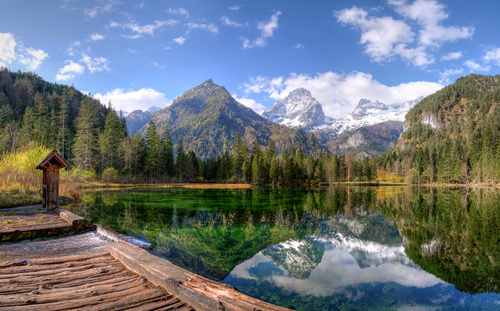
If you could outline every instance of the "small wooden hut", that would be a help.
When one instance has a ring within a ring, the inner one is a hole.
[[[43,188],[42,199],[43,207],[50,210],[56,209],[59,205],[59,169],[67,167],[68,165],[67,163],[58,152],[56,149],[51,152],[47,156],[36,168],[37,169],[43,170]]]

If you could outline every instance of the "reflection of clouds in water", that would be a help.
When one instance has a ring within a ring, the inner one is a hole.
[[[363,293],[356,291],[346,290],[346,287],[359,285],[365,283],[382,283],[393,282],[405,286],[421,288],[429,287],[444,283],[440,279],[418,268],[401,264],[387,263],[376,266],[372,266],[361,269],[356,260],[350,253],[335,248],[326,251],[319,265],[311,272],[310,276],[304,279],[296,279],[285,273],[282,275],[274,274],[265,278],[270,281],[285,291],[296,293],[300,295],[327,296],[337,293],[343,293],[351,300],[356,300],[361,298]],[[250,259],[237,266],[231,273],[231,276],[235,278],[255,278],[249,270],[256,267],[260,264],[272,261],[260,253]]]
[[[271,260],[259,252],[259,253],[255,255],[251,258],[238,265],[231,271],[230,276],[234,277],[235,278],[240,278],[253,279],[256,277],[251,276],[251,274],[249,270],[258,266],[259,264],[267,262],[271,262]]]
[[[442,281],[434,276],[422,270],[399,264],[383,264],[376,267],[373,266],[361,269],[352,255],[343,251],[337,249],[333,249],[325,252],[322,262],[315,268],[307,279],[298,280],[287,276],[275,275],[271,277],[276,286],[280,287],[287,291],[296,293],[301,295],[310,294],[316,296],[327,296],[340,291],[349,286],[355,286],[364,283],[372,283],[379,282],[383,283],[392,282],[405,286],[411,286],[420,288],[429,287],[442,283]]]
[[[434,299],[430,299],[430,301],[436,304],[440,304],[444,303],[449,300],[452,296],[449,292],[448,294],[443,294],[438,297]]]

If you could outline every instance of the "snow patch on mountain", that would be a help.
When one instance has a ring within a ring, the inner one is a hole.
[[[331,131],[338,135],[345,131],[351,131],[361,127],[373,125],[388,121],[397,121],[404,122],[407,112],[423,99],[423,97],[416,98],[418,99],[398,104],[387,105],[378,101],[373,102],[366,99],[361,99],[356,107],[351,114],[335,121],[331,125],[326,127],[322,127],[322,129]]]
[[[309,91],[303,88],[299,88],[289,93],[289,95],[282,100],[277,101],[273,106],[261,115],[268,120],[278,123],[286,125],[292,128],[303,128],[310,130],[318,126],[325,124],[325,116],[321,104],[315,99],[314,99]],[[331,118],[326,119],[328,122]]]
[[[292,128],[303,128],[308,131],[314,131],[327,134],[335,137],[346,131],[352,131],[362,127],[373,125],[389,121],[398,121],[403,122],[408,111],[416,105],[423,97],[402,103],[390,104],[391,105],[382,103],[377,100],[373,101],[366,99],[361,99],[351,114],[339,119],[335,119],[329,116],[325,116],[321,105],[316,99],[314,99],[309,91],[303,88],[299,88],[289,93],[290,94],[282,100],[277,101],[273,106],[261,115],[268,120],[288,126]]]

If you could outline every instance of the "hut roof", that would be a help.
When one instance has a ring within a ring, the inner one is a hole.
[[[48,167],[52,165],[56,165],[60,168],[63,168],[68,166],[67,162],[66,162],[58,152],[57,150],[54,150],[46,156],[36,168],[41,170]]]

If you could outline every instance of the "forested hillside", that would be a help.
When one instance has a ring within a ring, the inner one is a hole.
[[[3,67],[0,71],[0,154],[14,152],[19,148],[31,143],[44,145],[50,148],[58,149],[65,158],[77,162],[88,161],[91,156],[92,148],[97,144],[98,134],[104,130],[105,123],[107,116],[111,110],[105,107],[98,101],[82,93],[70,86],[48,83],[33,73],[11,72]]]
[[[196,181],[205,182],[246,182],[260,184],[296,185],[308,183],[375,180],[374,160],[366,158],[355,159],[350,155],[342,156],[330,155],[318,148],[316,141],[310,135],[264,120],[252,111],[236,102],[225,90],[209,81],[201,85],[210,96],[195,88],[187,92],[157,121],[161,127],[160,131],[151,119],[142,136],[138,133],[131,137],[127,133],[124,119],[109,104],[107,108],[96,100],[68,86],[49,83],[32,73],[11,72],[2,67],[0,74],[0,161],[16,158],[16,154],[38,154],[40,150],[57,149],[70,164],[70,168],[78,180],[99,178],[105,181],[140,182]],[[8,178],[24,180],[22,176],[13,176],[16,172],[9,168],[0,168],[0,175],[8,185]],[[174,139],[165,125],[174,121]],[[173,120],[169,121],[170,114],[177,114]]]
[[[443,182],[452,183],[485,182],[494,183],[500,181],[500,76],[487,76],[473,74],[460,78],[456,82],[425,98],[407,114],[403,132],[396,147],[382,156],[379,160],[380,168],[392,173],[410,178],[412,182]]]
[[[243,140],[249,145],[256,139],[265,147],[273,140],[276,150],[280,153],[291,146],[300,147],[305,154],[314,153],[318,154],[321,148],[319,142],[314,135],[266,120],[257,114],[251,109],[237,102],[223,86],[219,86],[210,79],[187,91],[181,96],[175,99],[172,105],[155,114],[153,120],[161,136],[165,131],[169,131],[173,141],[177,142],[182,140],[186,148],[192,150],[202,158],[214,158],[230,151],[235,141],[236,134],[240,134]],[[142,129],[143,134],[147,127]]]
[[[343,132],[339,137],[332,138],[328,144],[329,150],[337,154],[343,154],[350,153],[354,155],[373,157],[379,156],[389,149],[393,147],[394,143],[398,138],[402,130],[402,122],[396,121],[387,121],[380,123],[358,128],[352,131]]]

